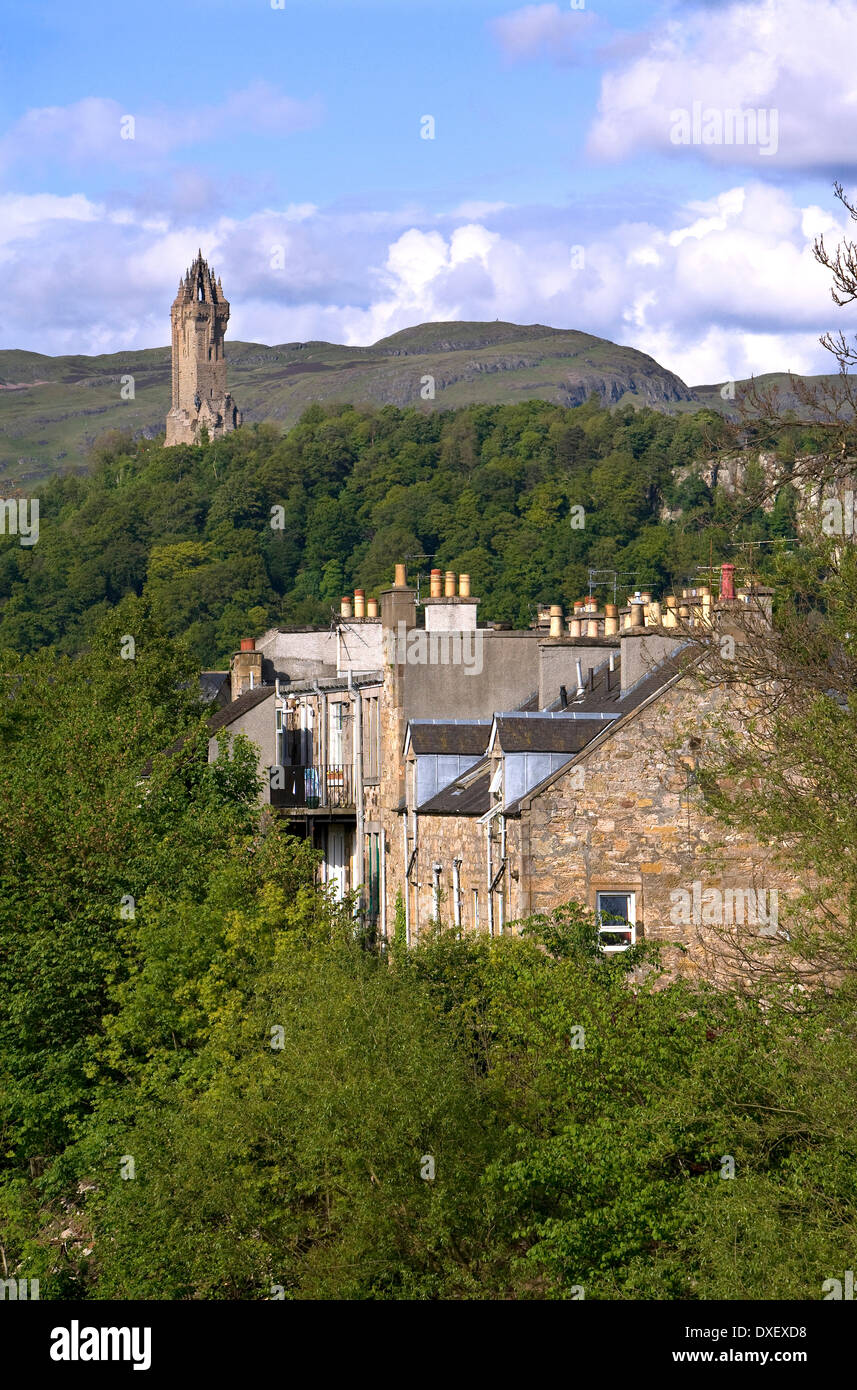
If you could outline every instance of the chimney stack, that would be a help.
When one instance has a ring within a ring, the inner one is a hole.
[[[430,632],[452,632],[475,631],[477,627],[477,608],[480,600],[471,595],[469,574],[463,574],[457,577],[453,570],[442,571],[436,568],[430,572],[430,594],[423,602],[425,613],[425,631]]]
[[[720,602],[735,601],[734,575],[735,566],[731,563],[724,563],[721,568],[721,573]]]
[[[230,699],[235,700],[242,694],[262,685],[262,655],[255,650],[255,638],[243,638],[240,643],[240,651],[233,656],[230,666]]]
[[[396,563],[394,582],[389,588],[382,590],[380,597],[380,613],[382,626],[385,631],[398,632],[400,623],[404,624],[406,629],[414,628],[416,621],[416,592],[407,586],[406,567],[405,563]],[[370,605],[376,601],[370,600]]]

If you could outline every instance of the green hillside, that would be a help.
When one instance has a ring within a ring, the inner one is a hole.
[[[581,404],[594,392],[606,405],[634,403],[664,410],[696,407],[695,395],[681,380],[645,354],[581,332],[506,323],[426,323],[389,336],[370,347],[349,347],[317,341],[269,346],[228,341],[229,385],[247,423],[271,420],[290,427],[311,403],[351,403],[362,406],[419,406],[423,411],[539,399],[567,406]],[[170,400],[170,353],[168,347],[96,356],[49,357],[24,351],[0,351],[0,481],[25,488],[55,472],[81,471],[94,441],[107,431],[120,428],[150,439],[162,432]],[[121,399],[122,377],[133,376],[134,400]],[[424,378],[434,377],[435,401],[423,399]]]
[[[688,473],[726,433],[722,417],[705,411],[681,416],[631,405],[608,409],[592,401],[571,409],[537,400],[432,413],[389,406],[365,409],[314,404],[288,432],[271,423],[245,427],[207,445],[167,447],[117,434],[96,449],[89,476],[59,475],[41,485],[39,543],[23,547],[16,535],[0,536],[0,648],[24,653],[50,645],[72,654],[86,645],[99,621],[127,595],[141,595],[167,633],[185,639],[199,664],[222,667],[243,636],[258,635],[273,624],[328,624],[342,594],[360,585],[371,595],[390,582],[394,562],[407,558],[411,573],[434,565],[470,573],[482,618],[527,627],[538,603],[561,602],[567,608],[588,589],[590,567],[602,571],[601,597],[612,598],[612,570],[621,594],[640,584],[661,593],[741,542],[795,534],[787,496],[768,514]],[[283,506],[287,525],[271,529],[271,507]],[[572,508],[584,508],[585,525],[572,524]]]

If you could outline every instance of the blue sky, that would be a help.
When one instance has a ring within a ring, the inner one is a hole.
[[[318,338],[364,344],[422,319],[499,318],[580,328],[645,350],[693,384],[775,369],[818,370],[830,365],[816,338],[829,326],[851,328],[854,314],[835,310],[810,245],[820,231],[835,242],[846,226],[830,187],[835,177],[849,185],[857,142],[857,88],[851,70],[857,46],[857,0],[746,0],[743,4],[634,3],[612,0],[517,5],[499,0],[292,0],[185,0],[40,6],[7,2],[0,51],[0,258],[5,286],[0,345],[52,353],[113,351],[165,343],[174,285],[199,244],[218,270],[233,307],[229,336],[271,342]],[[727,139],[729,111],[751,121],[741,145]],[[676,136],[677,112],[700,113],[686,144]],[[421,139],[421,119],[431,115],[435,138]]]

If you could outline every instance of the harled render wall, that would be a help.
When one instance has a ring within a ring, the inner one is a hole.
[[[256,745],[258,750],[257,770],[263,780],[261,799],[264,803],[270,803],[270,783],[268,770],[276,761],[276,750],[275,693],[271,690],[269,697],[226,727],[225,732],[230,740],[237,734],[243,734]],[[219,754],[217,737],[211,737],[208,746],[208,762],[215,761]]]

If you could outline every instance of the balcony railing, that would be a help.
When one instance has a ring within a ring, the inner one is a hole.
[[[354,804],[352,765],[329,764],[318,767],[295,766],[282,768],[283,787],[271,786],[271,804],[275,807],[317,809],[352,808]]]

